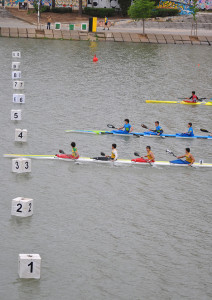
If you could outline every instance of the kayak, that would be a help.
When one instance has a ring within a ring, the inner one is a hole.
[[[150,164],[151,163],[146,162],[134,161],[127,159],[119,159],[115,161],[107,160],[101,160],[93,158],[85,157],[80,157],[77,159],[71,159],[70,160],[69,155],[62,154],[52,155],[44,155],[24,154],[4,154],[4,157],[9,158],[27,158],[36,159],[59,160],[77,163],[101,163],[115,165],[128,165],[149,166],[184,166],[184,167],[188,166],[187,164],[175,163],[173,163],[169,161],[156,161]],[[198,162],[200,163],[195,163],[191,166],[194,167],[211,167],[212,169],[212,163],[206,163]]]
[[[192,103],[185,101],[174,101],[158,100],[145,100],[146,103],[156,103],[171,104],[177,104],[192,105],[203,105],[212,106],[212,101],[205,102],[205,101],[198,102],[194,103]]]
[[[201,139],[211,139],[212,141],[212,136],[204,136],[200,135],[188,136],[185,135],[180,133],[172,134],[164,134],[164,133],[158,136],[155,132],[136,132],[126,133],[120,130],[105,131],[95,130],[65,130],[66,133],[78,133],[89,134],[106,135],[108,134],[113,135],[133,137],[137,136],[148,137],[166,138],[167,137],[179,138],[196,139],[196,138]]]

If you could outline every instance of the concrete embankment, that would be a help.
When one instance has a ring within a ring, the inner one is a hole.
[[[0,30],[0,37],[21,38],[48,39],[78,40],[100,41],[113,42],[127,42],[142,43],[165,44],[181,44],[204,45],[212,45],[212,36],[197,36],[197,37],[186,35],[162,34],[152,34],[154,33],[144,35],[136,33],[118,32],[103,32],[91,33],[78,31],[56,30],[38,30],[34,28],[16,28],[2,27]]]

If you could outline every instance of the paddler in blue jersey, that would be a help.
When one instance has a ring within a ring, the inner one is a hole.
[[[124,122],[125,122],[124,126],[121,127],[117,129],[120,130],[124,129],[123,132],[123,133],[127,133],[125,134],[132,132],[133,128],[129,123],[129,119],[125,119]]]
[[[184,133],[178,133],[175,135],[181,136],[190,137],[194,136],[193,127],[192,129],[192,124],[190,121],[187,126],[188,127],[188,131]]]
[[[192,125],[192,124],[190,121],[187,126],[188,128],[188,132],[186,134],[189,136],[194,136]]]
[[[159,121],[155,121],[155,128],[156,126],[155,130],[150,130],[152,129],[148,130],[151,131],[157,134],[158,136],[162,134],[163,133],[163,129],[162,128],[159,124]]]
[[[193,164],[195,161],[195,160],[194,156],[190,153],[190,148],[186,148],[185,150],[185,154],[181,156],[176,157],[179,159],[180,159],[185,157],[186,159],[184,162],[184,163],[189,165],[189,166]]]

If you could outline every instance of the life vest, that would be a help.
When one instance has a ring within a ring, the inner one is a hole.
[[[186,161],[190,163],[192,162],[192,158],[188,156],[191,154],[189,152],[189,154],[184,157],[186,157]]]
[[[197,101],[198,99],[196,95],[192,95],[192,99],[193,101]]]
[[[113,149],[111,153],[111,159],[115,159],[117,155],[117,150],[115,149]]]
[[[72,149],[72,155],[75,159],[76,158],[78,157],[77,152],[77,148],[75,147],[73,148]]]
[[[148,160],[153,161],[152,154],[153,154],[151,150],[147,155]]]

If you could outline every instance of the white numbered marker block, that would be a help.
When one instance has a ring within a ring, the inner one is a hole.
[[[12,57],[15,58],[21,58],[21,52],[19,51],[13,51],[12,53]]]
[[[15,70],[19,70],[20,68],[20,62],[12,62],[12,69]]]
[[[33,199],[20,197],[18,197],[12,200],[11,215],[12,215],[20,217],[28,217],[33,215]]]
[[[11,120],[15,120],[18,121],[22,119],[21,114],[21,110],[11,110]]]
[[[24,81],[13,81],[13,89],[24,89]]]
[[[25,129],[15,129],[15,141],[20,142],[27,142],[27,130]]]
[[[12,71],[12,79],[20,79],[21,77],[21,71]]]
[[[16,159],[12,159],[12,172],[17,173],[26,173],[31,172],[31,159],[25,158],[14,158]]]
[[[25,94],[13,94],[13,103],[25,103]]]
[[[41,263],[41,258],[39,254],[19,254],[18,273],[20,278],[29,278],[40,279]]]

